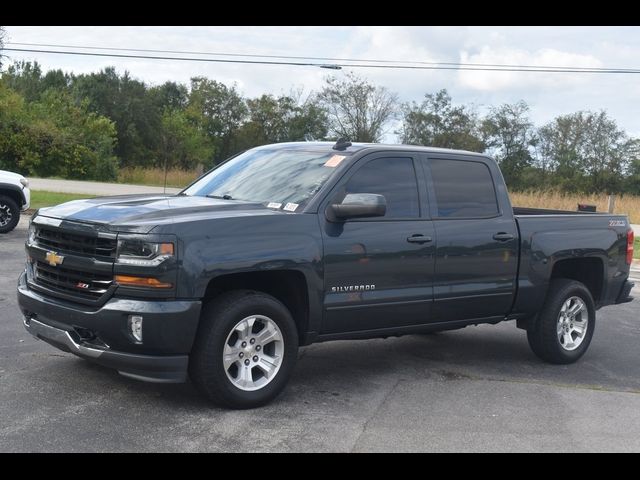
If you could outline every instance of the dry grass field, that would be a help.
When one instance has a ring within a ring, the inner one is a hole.
[[[510,192],[511,201],[514,206],[525,207],[559,209],[568,210],[577,210],[578,203],[583,203],[597,206],[597,212],[607,212],[608,198],[606,194],[565,194],[560,192],[550,191],[530,191],[528,192]],[[615,213],[628,214],[630,218],[631,223],[640,223],[640,196],[625,195],[623,196],[617,196],[615,206]]]
[[[118,174],[118,183],[122,183],[155,186],[164,186],[164,170],[159,168],[128,167],[120,170]],[[167,171],[167,186],[180,188],[186,186],[200,175],[195,171],[188,171],[177,169],[171,169]]]

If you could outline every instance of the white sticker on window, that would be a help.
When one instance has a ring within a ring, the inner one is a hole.
[[[293,212],[297,209],[299,205],[295,203],[287,203],[284,208],[285,211],[289,211]]]
[[[282,203],[272,202],[271,202],[267,204],[267,208],[281,209]]]

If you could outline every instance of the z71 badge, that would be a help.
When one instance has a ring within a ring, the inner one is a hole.
[[[622,227],[626,226],[626,222],[623,220],[610,220],[609,222],[609,226],[612,227]]]

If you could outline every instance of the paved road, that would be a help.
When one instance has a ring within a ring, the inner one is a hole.
[[[635,260],[631,267],[630,278],[638,283],[638,286],[640,286],[640,260]]]
[[[143,186],[139,185],[119,184],[96,182],[51,179],[29,178],[30,185],[33,190],[40,190],[56,192],[85,194],[100,195],[116,195],[146,193],[163,193],[163,187]],[[182,189],[167,187],[166,193],[177,193]]]
[[[476,327],[435,335],[313,345],[303,349],[289,388],[272,405],[252,411],[227,411],[210,406],[197,395],[191,385],[159,385],[139,383],[55,349],[29,336],[22,328],[14,292],[16,279],[23,265],[24,221],[20,228],[0,240],[0,451],[440,451],[640,451],[640,320],[638,302],[601,310],[598,328],[589,353],[579,364],[555,367],[539,362],[529,350],[524,333],[511,324]]]

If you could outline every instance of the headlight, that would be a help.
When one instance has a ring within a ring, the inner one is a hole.
[[[29,224],[28,233],[28,244],[33,244],[35,243],[36,235],[36,228],[32,220]]]
[[[174,243],[160,243],[148,242],[132,239],[118,240],[117,259],[117,263],[124,264],[142,266],[156,266],[169,258],[174,256]]]
[[[22,177],[19,181],[23,186],[23,187],[27,188],[29,185],[29,181],[27,179],[23,178]]]

